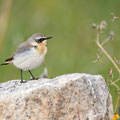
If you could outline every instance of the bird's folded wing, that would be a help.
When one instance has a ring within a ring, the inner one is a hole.
[[[21,44],[17,47],[19,48],[17,49],[15,54],[16,54],[19,53],[17,54],[28,51],[29,50],[34,46],[29,43],[25,42]]]

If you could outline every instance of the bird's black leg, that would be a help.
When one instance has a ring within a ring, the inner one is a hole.
[[[28,70],[30,74],[32,77],[32,79],[36,79],[35,78],[30,70]]]
[[[21,69],[21,83],[23,83],[22,71]]]

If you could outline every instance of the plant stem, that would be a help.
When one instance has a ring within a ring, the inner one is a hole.
[[[109,54],[103,47],[101,43],[100,45],[99,39],[100,41],[100,30],[98,26],[97,32],[97,36],[96,43],[97,45],[100,49],[106,56],[111,62],[117,70],[120,75],[120,70],[117,64],[116,63]],[[115,107],[115,114],[117,111],[120,99],[120,94],[118,94],[118,95]],[[119,90],[120,89],[119,86],[118,86],[113,82],[111,81],[114,86]]]
[[[96,43],[97,45],[102,51],[106,56],[112,63],[117,70],[120,75],[120,70],[118,66],[112,58],[108,53],[102,46],[99,41],[100,32],[98,30],[97,35]]]
[[[120,94],[118,94],[118,95],[115,107],[115,114],[117,112],[119,104],[120,96]]]

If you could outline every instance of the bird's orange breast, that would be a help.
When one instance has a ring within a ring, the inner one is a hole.
[[[46,47],[44,43],[40,43],[39,45],[38,43],[37,50],[38,54],[42,54],[44,52],[45,48]]]

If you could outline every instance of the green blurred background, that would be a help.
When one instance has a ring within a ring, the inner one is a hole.
[[[115,33],[115,39],[104,46],[109,52],[112,56],[116,56],[116,58],[120,58],[119,50],[120,42],[120,20],[115,21],[114,23],[111,21],[113,17],[110,13],[115,13],[116,15],[120,15],[120,0],[18,0],[14,0],[11,4],[11,10],[9,14],[9,19],[4,40],[1,44],[0,51],[0,63],[3,63],[5,59],[12,56],[15,51],[17,46],[22,42],[23,42],[34,33],[38,33],[39,32],[44,34],[47,36],[54,36],[48,43],[48,53],[46,59],[47,66],[50,79],[51,78],[60,75],[70,73],[75,73],[77,72],[82,73],[99,74],[108,79],[108,72],[112,64],[104,57],[103,63],[99,62],[94,63],[93,61],[96,59],[96,54],[98,53],[98,49],[95,43],[96,35],[95,31],[91,27],[93,23],[99,24],[102,20],[106,20],[108,25],[107,26],[106,31],[102,37],[103,38],[108,36],[110,30],[113,30]],[[20,70],[16,68],[12,65],[0,67],[0,82],[4,82],[10,80],[16,79],[20,79]],[[43,66],[42,66],[32,71],[35,76],[39,76],[43,70]],[[114,99],[113,98],[114,105],[116,101],[116,93],[114,87],[110,87],[110,90]],[[2,14],[4,4],[10,0],[0,0],[0,10]],[[29,72],[24,72],[24,79],[29,79]],[[116,78],[118,77],[116,72],[115,74]]]

